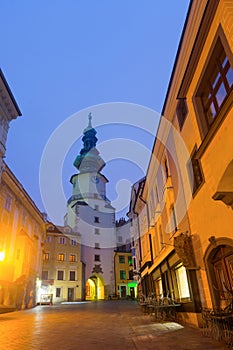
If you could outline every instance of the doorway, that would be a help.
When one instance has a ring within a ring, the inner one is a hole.
[[[68,302],[70,302],[74,301],[74,288],[68,288]]]

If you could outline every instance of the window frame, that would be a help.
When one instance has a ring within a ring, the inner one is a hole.
[[[58,261],[60,261],[64,262],[66,259],[65,253],[58,253],[57,258]]]
[[[66,280],[65,279],[65,271],[63,270],[57,270],[57,280],[62,281]],[[62,280],[60,277],[59,279],[59,274],[62,273],[62,278],[63,276]]]
[[[125,256],[123,255],[119,255],[118,258],[119,264],[125,264]]]
[[[77,255],[72,253],[70,253],[69,256],[69,262],[76,262],[77,260]]]
[[[206,117],[203,108],[200,95],[200,91],[202,90],[202,85],[207,84],[207,82],[205,78],[206,74],[210,68],[208,67],[215,65],[211,62],[219,55],[214,52],[218,50],[217,45],[222,45],[231,67],[233,70],[233,55],[230,48],[223,30],[221,25],[219,25],[214,39],[210,50],[208,54],[204,65],[192,99],[195,111],[198,126],[203,145],[204,150],[214,135],[217,131],[220,124],[223,120],[227,113],[226,113],[231,104],[230,101],[233,94],[233,87],[231,87],[229,94],[225,96],[224,100],[221,105],[218,112],[210,126],[207,124]]]
[[[69,281],[76,281],[76,271],[74,270],[70,270],[69,273]],[[74,279],[71,279],[71,274],[74,274]]]

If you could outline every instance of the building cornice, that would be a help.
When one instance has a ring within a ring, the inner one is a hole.
[[[22,115],[20,110],[14,97],[9,86],[1,69],[0,70],[0,95],[2,102],[4,105],[5,111],[7,111],[7,115],[9,121],[10,120],[17,118],[17,117]]]

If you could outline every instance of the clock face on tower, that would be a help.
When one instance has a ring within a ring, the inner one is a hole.
[[[97,176],[92,176],[91,179],[92,182],[96,184],[99,183],[100,180],[99,179]]]

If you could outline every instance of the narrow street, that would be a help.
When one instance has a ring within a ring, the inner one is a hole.
[[[171,322],[161,323],[156,323],[149,315],[143,315],[137,303],[132,301],[103,301],[101,302],[92,302],[46,306],[38,306],[33,309],[2,314],[0,314],[0,348],[10,350],[67,350],[104,349],[108,350],[116,349],[120,350],[131,349],[137,349],[144,350],[148,349],[165,350],[175,349],[178,350],[187,350],[198,349],[208,350],[227,349],[224,345],[203,336],[201,330],[192,327],[179,325]]]

